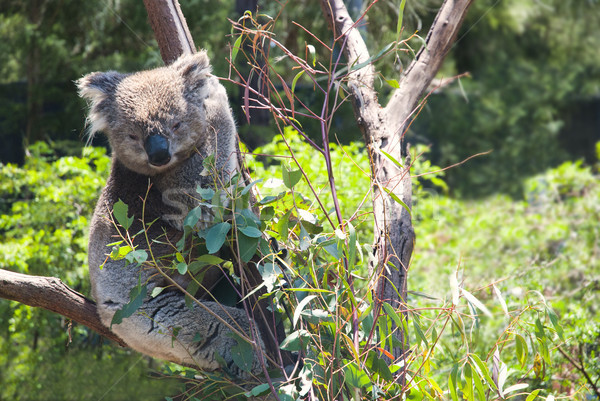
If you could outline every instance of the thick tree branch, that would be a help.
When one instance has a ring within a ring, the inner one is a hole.
[[[148,13],[149,21],[155,35],[161,54],[161,56],[165,64],[170,64],[183,54],[192,54],[196,52],[195,46],[179,4],[178,0],[143,0]]]
[[[473,0],[445,0],[442,5],[432,25],[426,38],[425,45],[419,51],[416,57],[406,70],[399,82],[400,87],[394,92],[385,109],[386,116],[394,131],[403,132],[407,117],[411,115],[421,97],[441,67],[442,63],[452,46],[464,18]]]
[[[101,335],[116,342],[123,346],[127,346],[124,342],[102,324],[96,310],[96,304],[81,294],[68,287],[59,278],[27,275],[0,269],[0,298],[12,300],[34,307],[39,307],[62,315],[92,329]]]

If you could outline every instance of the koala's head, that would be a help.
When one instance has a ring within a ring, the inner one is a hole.
[[[216,132],[214,119],[224,118],[218,116],[229,112],[224,89],[212,75],[208,58],[205,52],[183,56],[169,66],[131,74],[122,74],[114,71],[90,73],[77,81],[80,95],[91,103],[88,120],[91,135],[98,131],[104,132],[108,137],[114,156],[130,169],[143,175],[154,175],[165,171],[189,157],[197,148],[207,154],[215,150]]]

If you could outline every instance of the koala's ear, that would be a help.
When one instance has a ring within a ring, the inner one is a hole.
[[[91,73],[76,81],[76,84],[79,90],[79,94],[81,97],[91,101],[92,105],[100,103],[115,92],[118,85],[126,75],[113,71],[107,72],[97,72]]]
[[[209,59],[205,51],[202,50],[195,54],[191,55],[184,55],[177,59],[171,66],[177,70],[187,82],[189,85],[193,86],[204,80],[211,71]]]
[[[90,112],[87,120],[90,127],[89,131],[90,139],[96,131],[103,131],[107,128],[110,114],[110,109],[114,95],[119,84],[127,75],[112,71],[108,72],[97,72],[91,73],[76,81],[76,84],[79,90],[79,95],[90,102]]]

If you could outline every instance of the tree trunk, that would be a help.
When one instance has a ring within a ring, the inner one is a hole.
[[[348,77],[354,113],[369,151],[372,176],[374,224],[374,261],[370,268],[374,283],[374,298],[380,308],[385,301],[395,308],[405,309],[403,305],[407,290],[407,272],[414,245],[415,236],[411,221],[412,189],[410,174],[410,158],[402,152],[402,141],[406,126],[424,92],[441,66],[472,0],[445,0],[428,34],[426,42],[400,80],[400,88],[396,90],[386,108],[381,108],[373,86],[375,74],[367,46],[349,14],[343,0],[321,0],[322,9],[337,41],[344,44],[343,49],[346,56],[349,70],[354,66],[365,63],[364,67],[353,72]],[[390,350],[395,360],[403,358],[408,348],[407,336],[400,328],[396,328],[401,345]],[[404,381],[403,372],[398,380]]]

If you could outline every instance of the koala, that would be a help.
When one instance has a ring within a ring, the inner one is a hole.
[[[125,74],[112,71],[91,73],[77,81],[80,96],[90,103],[88,119],[91,135],[100,131],[107,135],[112,151],[112,161],[110,175],[99,199],[91,222],[89,244],[89,265],[92,291],[101,321],[135,350],[154,357],[206,370],[220,369],[223,360],[233,374],[244,375],[233,362],[233,349],[241,340],[233,333],[232,328],[254,340],[255,349],[265,349],[259,330],[251,330],[252,322],[245,309],[221,305],[207,297],[191,308],[185,305],[185,296],[152,267],[131,265],[124,259],[110,260],[111,243],[118,241],[125,232],[111,218],[114,204],[120,200],[128,205],[128,215],[135,218],[129,231],[132,235],[146,229],[149,242],[144,235],[135,235],[135,249],[151,249],[156,259],[168,266],[174,258],[173,245],[183,237],[183,221],[188,212],[198,204],[196,186],[216,188],[227,184],[238,169],[236,129],[224,88],[212,74],[207,54],[203,52],[182,56],[171,65],[137,73]],[[156,297],[146,296],[138,311],[118,324],[111,324],[114,314],[130,301],[130,290],[144,282],[150,295],[155,287],[168,287]],[[224,278],[219,268],[215,267],[204,276],[203,284],[208,288]],[[202,162],[212,154],[218,175],[207,174]],[[255,374],[262,369],[259,357],[255,357],[250,371]],[[209,225],[211,216],[207,211],[199,224]],[[186,277],[180,276],[173,279],[186,288]]]

